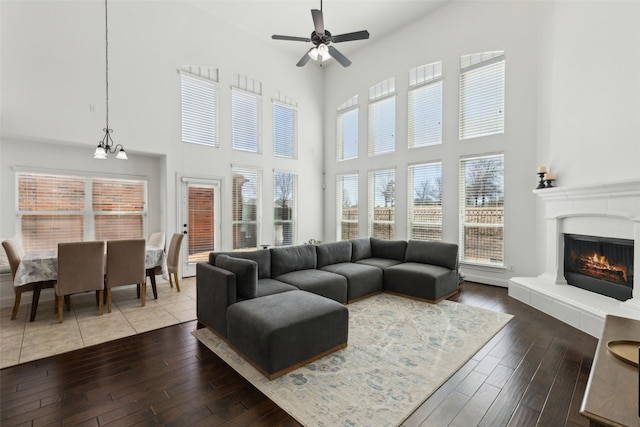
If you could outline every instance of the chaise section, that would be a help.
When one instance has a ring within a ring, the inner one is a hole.
[[[303,365],[347,346],[348,334],[348,309],[338,302],[305,291],[292,291],[244,301],[235,304],[227,309],[228,340],[248,361],[269,379],[274,379]]]

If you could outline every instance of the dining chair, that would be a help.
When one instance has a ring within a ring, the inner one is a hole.
[[[165,246],[166,241],[165,232],[153,232],[149,237],[147,243],[150,247],[164,248]]]
[[[107,255],[105,285],[107,305],[107,310],[110,314],[112,308],[111,293],[112,287],[135,284],[140,288],[141,306],[145,306],[146,284],[145,265],[146,249],[146,241],[143,239],[130,239],[128,240],[111,240],[107,241]]]
[[[105,241],[89,241],[84,242],[58,243],[57,283],[55,287],[57,299],[58,322],[63,323],[63,298],[76,293],[90,291],[96,291],[99,301],[103,300],[105,256]],[[103,315],[103,304],[99,304],[99,314]]]
[[[169,275],[169,282],[171,287],[173,287],[173,281],[175,281],[177,291],[180,292],[180,287],[178,275],[178,271],[180,262],[180,253],[184,235],[180,233],[175,233],[172,237],[167,256],[167,268]],[[153,268],[147,269],[147,274],[151,279],[152,285],[154,288],[154,295],[155,293],[155,276],[162,274],[162,266],[157,266]]]
[[[54,288],[55,280],[51,280],[49,281],[41,281],[28,283],[17,286],[13,285],[15,296],[14,306],[11,317],[11,320],[15,320],[21,303],[21,296],[23,292],[33,291],[30,319],[30,323],[34,321],[36,316],[41,290],[49,288]],[[15,278],[21,259],[20,250],[12,241],[7,239],[2,242],[2,245],[5,251],[11,272],[12,276],[12,282],[15,282]]]

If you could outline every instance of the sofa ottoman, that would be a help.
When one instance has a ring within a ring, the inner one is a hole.
[[[303,365],[345,347],[348,339],[348,309],[336,301],[307,292],[296,290],[247,300],[231,305],[227,311],[227,337],[231,345],[255,367],[269,379],[274,379]]]

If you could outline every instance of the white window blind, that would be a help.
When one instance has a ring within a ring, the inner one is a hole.
[[[217,86],[215,82],[202,78],[190,75],[186,73],[181,73],[182,98],[182,142],[206,145],[215,147],[219,147],[218,136],[218,129]]]
[[[358,158],[358,140],[359,136],[358,127],[358,118],[359,110],[357,106],[356,107],[348,110],[339,111],[337,115],[337,151],[338,161],[353,159]]]
[[[422,147],[442,143],[442,119],[443,85],[441,70],[441,62],[420,66],[410,70],[410,89],[408,93],[408,142],[409,148]]]
[[[282,172],[274,171],[274,246],[280,246],[293,245],[295,241],[296,210],[297,175],[287,172]]]
[[[504,52],[498,51],[461,56],[459,115],[459,139],[465,139],[495,134],[504,133],[505,85],[505,61]]]
[[[17,210],[22,244],[25,251],[46,251],[57,250],[57,243],[89,240],[99,240],[143,237],[145,228],[147,187],[145,180],[128,180],[97,178],[93,177],[19,172],[16,176],[18,197],[17,202]]]
[[[252,93],[246,92],[240,89],[232,88],[232,149],[257,153],[261,153],[261,108],[260,97]]]
[[[395,169],[371,171],[368,174],[368,202],[369,210],[368,233],[370,237],[374,237],[382,239],[391,240],[395,238]]]
[[[442,162],[433,162],[431,163],[410,165],[408,169],[408,234],[409,238],[419,240],[442,240]]]
[[[273,102],[273,121],[274,143],[274,155],[279,157],[290,158],[296,158],[297,140],[297,111],[294,107],[276,102]]]
[[[358,238],[358,222],[359,218],[358,199],[358,174],[352,174],[338,175],[336,182],[337,233],[337,240],[348,240]]]
[[[240,250],[257,249],[260,230],[261,183],[261,171],[253,168],[232,167],[232,198],[233,250]]]
[[[395,152],[395,77],[390,77],[369,88],[368,129],[368,151],[369,155],[376,155]]]
[[[498,154],[479,157],[460,159],[459,191],[460,199],[459,203],[460,209],[460,246],[461,261],[489,265],[504,266],[504,154]]]

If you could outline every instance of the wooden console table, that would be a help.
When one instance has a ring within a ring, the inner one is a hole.
[[[640,341],[640,321],[611,315],[606,315],[602,336],[599,341],[580,411],[581,414],[589,419],[591,427],[604,426],[640,426],[639,407],[639,377],[638,368],[617,358],[610,354],[607,348],[607,342],[611,340],[623,340]]]

